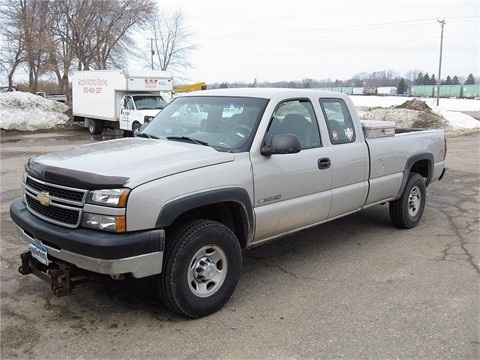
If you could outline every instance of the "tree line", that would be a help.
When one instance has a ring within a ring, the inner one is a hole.
[[[148,67],[164,70],[189,66],[187,53],[195,48],[187,43],[191,35],[185,28],[183,14],[179,11],[172,13],[160,12],[154,0],[108,0],[104,1],[90,0],[0,0],[0,35],[3,41],[0,47],[0,71],[6,74],[9,89],[13,87],[15,74],[20,72],[28,74],[28,90],[32,92],[38,91],[40,79],[46,77],[57,83],[57,91],[68,95],[69,73],[74,70],[95,70],[125,67],[129,59],[135,58]],[[138,48],[141,44],[144,48],[147,43],[150,51]],[[143,44],[139,43],[138,38],[143,39]]]
[[[415,85],[437,85],[437,80],[433,73],[430,77],[427,72],[424,74],[420,72],[417,77],[415,81]],[[448,75],[445,80],[441,80],[440,85],[460,85],[461,83],[459,79],[456,75],[452,78]],[[466,85],[471,85],[475,84],[475,79],[471,72],[463,83]]]
[[[357,74],[350,79],[346,80],[333,80],[329,79],[323,80],[318,80],[309,78],[298,81],[260,82],[254,81],[248,84],[239,82],[231,83],[224,82],[220,83],[208,84],[208,88],[245,87],[243,86],[260,87],[277,87],[300,88],[318,88],[341,87],[360,87],[373,90],[379,87],[396,87],[399,94],[405,94],[415,85],[427,85],[436,84],[437,81],[434,75],[430,76],[426,73],[419,70],[410,70],[403,76],[392,70],[385,70],[369,73],[363,72]],[[476,80],[473,74],[469,74],[466,79],[458,76],[452,78],[448,76],[441,83],[445,85],[466,84],[476,84]]]

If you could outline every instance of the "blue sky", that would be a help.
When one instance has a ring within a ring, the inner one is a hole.
[[[449,75],[467,76],[470,72],[480,78],[480,0],[429,1],[425,0],[384,0],[380,1],[264,0],[223,0],[159,0],[159,8],[166,11],[182,10],[187,28],[193,33],[191,39],[198,49],[190,54],[190,61],[195,68],[186,70],[184,75],[185,81],[232,82],[274,81],[311,79],[348,79],[361,72],[392,70],[403,76],[410,70],[416,69],[438,76],[441,26],[436,20],[445,20],[442,65],[442,79]],[[145,51],[149,52],[150,42],[145,39]]]

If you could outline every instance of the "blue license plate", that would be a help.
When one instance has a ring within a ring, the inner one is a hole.
[[[43,264],[47,265],[51,262],[48,260],[47,253],[48,255],[47,250],[45,247],[35,243],[30,243],[29,248],[30,251],[33,258],[34,258]]]

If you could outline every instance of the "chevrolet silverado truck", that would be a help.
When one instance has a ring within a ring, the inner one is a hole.
[[[66,151],[38,156],[27,161],[21,185],[23,196],[11,203],[10,214],[20,235],[28,245],[28,250],[21,254],[20,274],[33,274],[48,282],[56,295],[68,295],[76,285],[99,276],[109,276],[114,279],[151,277],[152,285],[167,308],[183,317],[196,318],[208,315],[218,310],[229,300],[238,282],[242,266],[242,251],[294,232],[324,223],[369,207],[388,203],[391,222],[399,228],[412,229],[420,222],[425,205],[427,186],[443,177],[447,143],[443,130],[396,129],[393,123],[381,121],[361,122],[350,98],[344,94],[308,89],[243,88],[211,90],[189,93],[174,100],[133,138],[116,139],[76,147]],[[181,116],[184,108],[202,109],[203,117]]]

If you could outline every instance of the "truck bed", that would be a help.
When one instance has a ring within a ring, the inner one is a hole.
[[[371,205],[386,199],[396,199],[404,177],[404,171],[408,167],[407,160],[417,153],[422,153],[429,152],[433,156],[431,164],[435,164],[429,178],[439,178],[444,166],[443,160],[444,156],[444,132],[439,130],[399,129],[395,129],[395,136],[366,139],[370,157],[370,191],[365,205]]]

